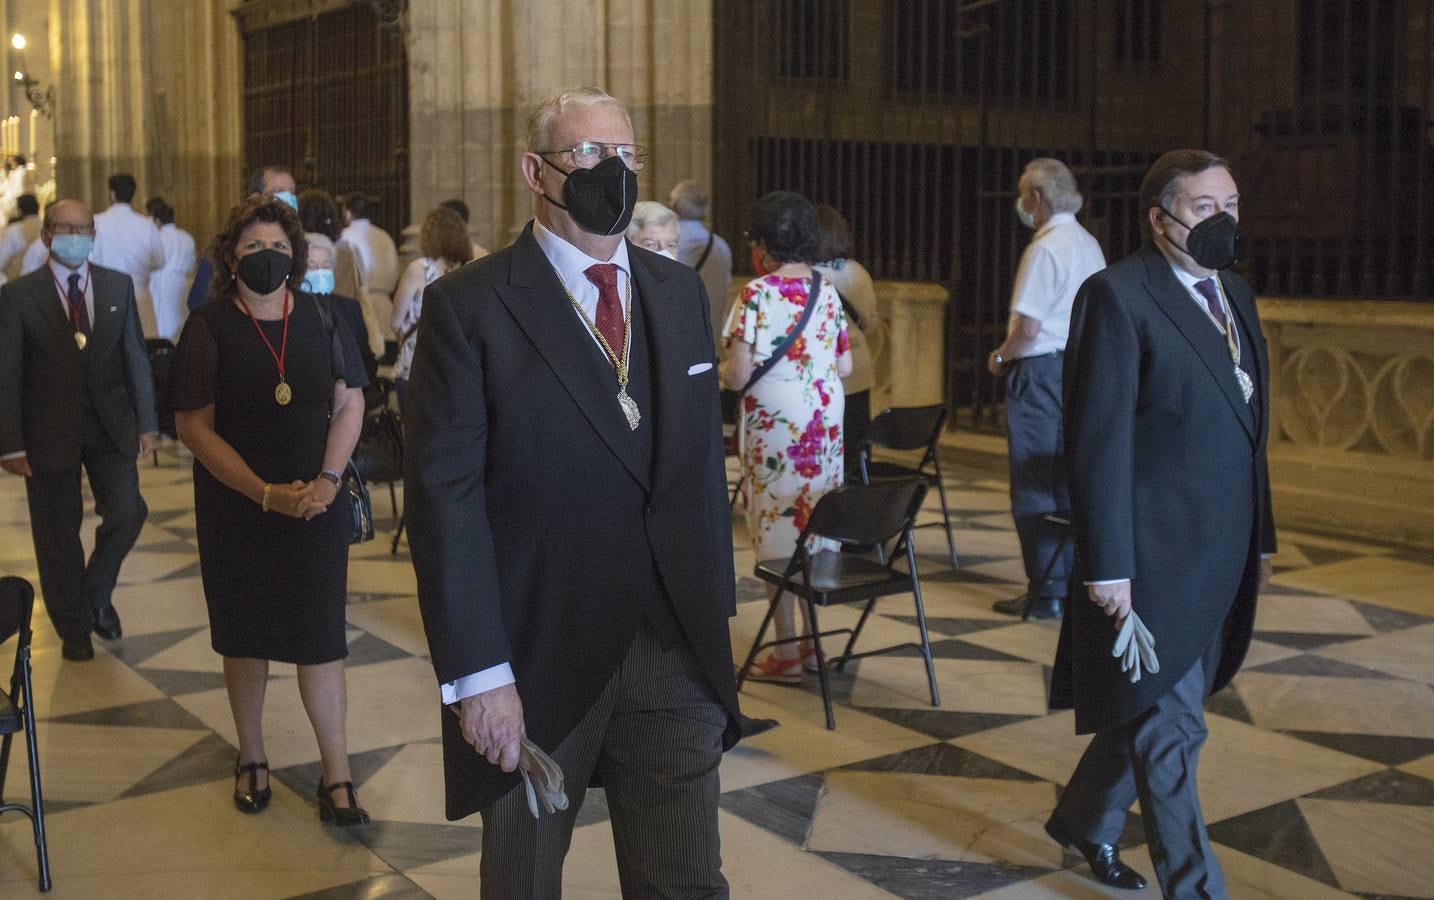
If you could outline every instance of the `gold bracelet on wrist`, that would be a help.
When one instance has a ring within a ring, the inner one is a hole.
[[[270,511],[270,494],[272,485],[267,482],[264,486],[262,502],[262,511],[266,513]]]

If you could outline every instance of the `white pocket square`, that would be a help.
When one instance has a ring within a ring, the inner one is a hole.
[[[701,363],[690,366],[686,372],[690,376],[700,374],[713,368],[712,363]]]

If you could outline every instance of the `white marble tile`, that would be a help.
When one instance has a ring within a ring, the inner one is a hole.
[[[1035,781],[965,778],[885,772],[836,772],[828,775],[807,842],[807,849],[815,850],[940,860],[1056,867],[1061,864],[1062,850],[1042,830],[1057,799],[1054,785]]]
[[[1336,878],[1344,889],[1359,893],[1415,897],[1434,897],[1434,857],[1428,850],[1434,846],[1434,807],[1308,799],[1297,801],[1304,816]]]
[[[426,656],[429,652],[416,596],[389,600],[350,604],[346,611],[347,620],[350,625],[359,627],[371,634],[415,656]]]
[[[953,739],[950,743],[1059,784],[1066,784],[1089,740],[1089,735],[1075,735],[1073,712],[1063,711]]]
[[[1338,598],[1315,595],[1268,594],[1261,597],[1257,605],[1256,628],[1264,631],[1346,635],[1366,635],[1375,633],[1367,620],[1348,602]]]
[[[1256,725],[1275,730],[1303,730],[1424,737],[1434,738],[1434,686],[1399,680],[1298,676],[1246,671],[1237,677],[1236,686]]]
[[[936,659],[935,666],[942,710],[973,712],[998,712],[1041,716],[1047,709],[1044,682],[1040,667],[1036,664],[1004,661]],[[864,660],[851,692],[851,703],[856,706],[913,709],[932,709],[925,666],[920,658],[875,657]]]
[[[1283,586],[1314,591],[1367,602],[1428,616],[1434,616],[1434,567],[1397,558],[1361,557],[1330,564],[1289,571],[1275,576],[1273,582]]]
[[[1434,684],[1434,623],[1389,633],[1366,639],[1344,643],[1322,650],[1320,655],[1427,684]]]
[[[118,583],[122,585],[142,584],[162,579],[197,562],[197,554],[161,552],[147,552],[140,550],[134,550],[126,557],[119,574]]]
[[[1257,639],[1252,639],[1247,655],[1243,663],[1243,669],[1251,669],[1265,664],[1300,655],[1302,651],[1281,645],[1271,643]]]
[[[347,590],[354,592],[389,593],[408,595],[417,595],[416,576],[410,563],[402,559],[387,558],[382,560],[366,559],[350,559]]]
[[[1422,777],[1434,781],[1434,754],[1422,758],[1403,765],[1399,767],[1402,770]]]
[[[963,565],[962,570],[994,578],[1022,586],[1018,593],[1023,593],[1027,580],[1023,561],[1017,557],[1004,559],[967,566]]]
[[[1049,620],[1022,622],[1012,619],[1016,623],[1007,627],[984,630],[961,636],[963,641],[1041,664],[1054,665],[1061,623],[1057,620]]]
[[[179,756],[209,734],[206,730],[44,723],[38,731],[43,797],[49,801],[102,802],[113,800],[168,762]],[[13,800],[22,796],[28,801],[29,766],[22,733],[13,746],[6,783],[8,797]]]
[[[348,714],[347,733],[350,754],[439,736],[441,727],[439,716],[442,710],[430,665],[419,659],[401,659],[347,669]],[[319,756],[311,726],[301,704],[296,679],[269,684],[265,705],[264,730],[268,759],[274,769],[318,760]],[[180,696],[175,700],[229,742],[238,744],[226,691],[219,689]]]
[[[79,663],[62,660],[58,640],[33,647],[32,675],[36,715],[43,719],[164,698],[163,694],[146,680],[107,652],[101,642],[95,641],[95,659]]]
[[[215,652],[211,644],[211,633],[207,629],[198,632],[158,653],[133,663],[138,667],[148,669],[173,670],[216,673],[223,673],[223,657]],[[271,666],[271,675],[285,674],[282,669],[293,671],[292,667],[274,662]]]
[[[207,627],[209,623],[201,578],[195,577],[151,583],[118,586],[113,595],[113,602],[122,620],[125,634],[132,636],[165,632],[185,628]]]
[[[409,744],[397,753],[380,769],[363,783],[363,803],[369,810],[382,811],[381,819],[386,822],[410,822],[439,825],[458,825],[478,829],[482,824],[477,814],[455,822],[448,822],[445,816],[445,794],[443,772],[442,746],[437,743]]]
[[[1332,537],[1294,529],[1277,528],[1277,544],[1292,542],[1327,549],[1354,553],[1367,556],[1386,554],[1390,552],[1389,547],[1347,538]]]

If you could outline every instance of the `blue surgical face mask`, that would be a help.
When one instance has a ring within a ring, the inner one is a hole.
[[[70,268],[78,268],[89,256],[93,249],[94,239],[92,235],[72,234],[53,235],[51,243],[50,251],[61,263]]]
[[[272,195],[275,199],[285,203],[296,211],[298,210],[297,197],[293,192],[287,191],[275,191]]]
[[[316,294],[333,294],[335,287],[335,279],[334,272],[329,269],[312,269],[307,271],[301,287],[306,292]]]

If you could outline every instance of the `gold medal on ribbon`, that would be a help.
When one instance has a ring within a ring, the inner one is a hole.
[[[274,393],[276,401],[280,406],[286,406],[292,401],[292,388],[285,382],[281,380],[276,387]]]
[[[78,349],[83,350],[86,348],[88,341],[87,337],[83,332],[77,331],[74,334],[74,339]]]

